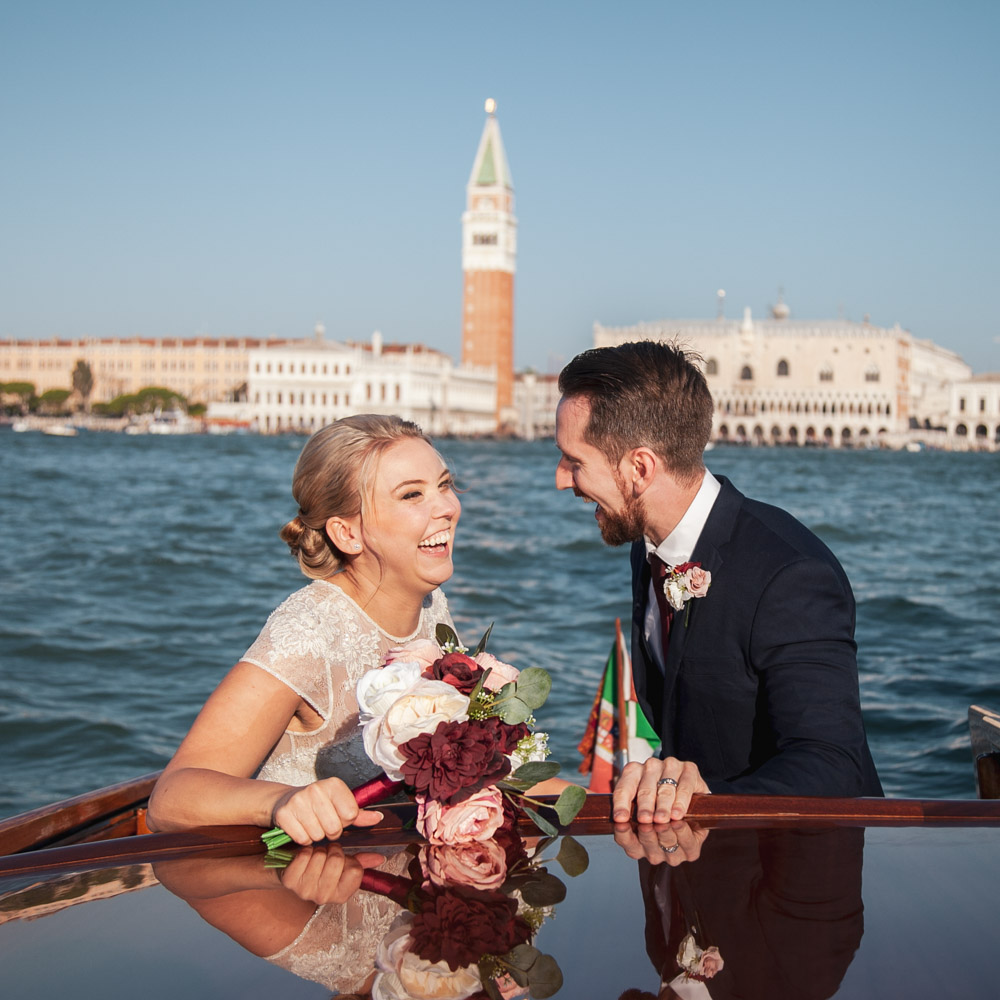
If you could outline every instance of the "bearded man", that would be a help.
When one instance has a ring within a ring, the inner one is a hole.
[[[595,516],[604,541],[611,546],[632,543],[632,664],[638,700],[661,738],[660,759],[626,765],[613,792],[613,819],[627,823],[634,802],[639,823],[679,821],[685,814],[693,794],[710,792],[827,796],[881,796],[882,790],[867,743],[860,706],[855,640],[855,604],[848,578],[829,548],[786,511],[746,498],[728,480],[706,471],[702,455],[711,433],[713,404],[705,379],[693,356],[665,343],[641,342],[585,351],[568,364],[560,374],[556,442],[561,453],[555,485],[597,505]]]

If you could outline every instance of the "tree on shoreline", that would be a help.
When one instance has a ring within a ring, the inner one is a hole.
[[[85,412],[89,413],[91,409],[90,400],[94,385],[94,379],[92,369],[85,360],[79,359],[76,363],[72,373],[72,389],[79,394],[83,402]]]

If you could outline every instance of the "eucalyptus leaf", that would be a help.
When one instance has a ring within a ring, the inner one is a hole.
[[[484,652],[488,641],[492,632],[495,622],[493,622],[489,626],[479,642],[473,654],[473,657],[478,654]]]
[[[527,781],[523,781],[508,777],[496,783],[501,790],[506,790],[516,792],[525,792],[535,783]]]
[[[435,638],[439,646],[443,648],[450,645],[455,648],[461,645],[459,638],[453,628],[445,623],[439,623],[435,629]]]
[[[551,955],[541,954],[530,970],[528,985],[530,989],[531,996],[540,1000],[553,996],[563,987],[563,976],[557,963]]]
[[[515,683],[517,697],[527,704],[531,709],[540,708],[545,702],[551,689],[551,678],[546,670],[536,667],[530,667],[521,671]]]
[[[494,702],[495,712],[503,722],[513,725],[525,722],[532,716],[532,710],[526,703],[515,697],[502,702]]]
[[[562,840],[559,851],[554,860],[559,863],[566,874],[571,877],[575,877],[586,871],[589,865],[589,855],[585,848],[571,836],[565,836]]]
[[[557,775],[560,770],[560,766],[557,762],[543,761],[530,761],[523,764],[513,773],[513,777],[520,781],[526,781],[535,784]]]
[[[546,834],[553,837],[558,835],[558,831],[555,826],[535,811],[525,806],[524,811],[532,820],[541,831]]]
[[[483,989],[491,1000],[504,1000],[504,999],[494,981],[489,975],[481,962],[478,967]]]
[[[554,806],[562,826],[568,826],[580,811],[586,801],[586,790],[580,785],[570,785],[561,792]]]
[[[542,870],[534,873],[520,887],[522,897],[527,904],[533,907],[555,906],[563,901],[566,895],[566,886],[558,877],[546,871]]]
[[[506,963],[512,970],[516,969],[523,972],[529,971],[542,955],[539,950],[529,943],[523,943],[515,946],[504,958]]]

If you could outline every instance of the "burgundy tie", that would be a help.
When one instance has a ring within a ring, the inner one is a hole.
[[[664,590],[663,582],[672,568],[653,552],[649,557],[654,592],[659,610],[661,625],[661,635],[663,659],[665,665],[666,664],[671,624],[674,608],[670,605]]]

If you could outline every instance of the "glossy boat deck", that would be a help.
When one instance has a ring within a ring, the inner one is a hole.
[[[590,856],[587,871],[570,878],[551,860],[545,866],[565,883],[566,895],[539,929],[534,945],[557,960],[565,981],[557,996],[577,1000],[616,998],[631,987],[655,996],[676,971],[676,946],[688,927],[696,926],[701,943],[718,947],[726,965],[713,980],[685,983],[686,997],[726,997],[993,997],[1000,978],[1000,950],[996,946],[997,887],[1000,883],[1000,832],[996,803],[963,802],[958,809],[937,808],[938,816],[916,815],[889,823],[873,802],[867,826],[834,814],[808,820],[776,805],[770,818],[701,818],[707,833],[698,859],[673,868],[628,858],[596,803],[571,831]],[[150,998],[263,998],[330,997],[332,988],[297,976],[247,951],[157,881],[174,882],[169,865],[199,863],[209,881],[229,864],[260,866],[262,879],[273,879],[278,903],[277,873],[266,873],[250,830],[219,832],[231,847],[198,846],[195,856],[180,847],[144,863],[134,848],[141,840],[149,853],[153,839],[111,842],[89,861],[47,863],[56,853],[13,855],[0,879],[0,966],[5,998],[140,996]],[[392,821],[381,832],[351,839],[356,849],[394,853],[391,842],[415,843]],[[543,852],[550,859],[559,848],[558,840]]]

